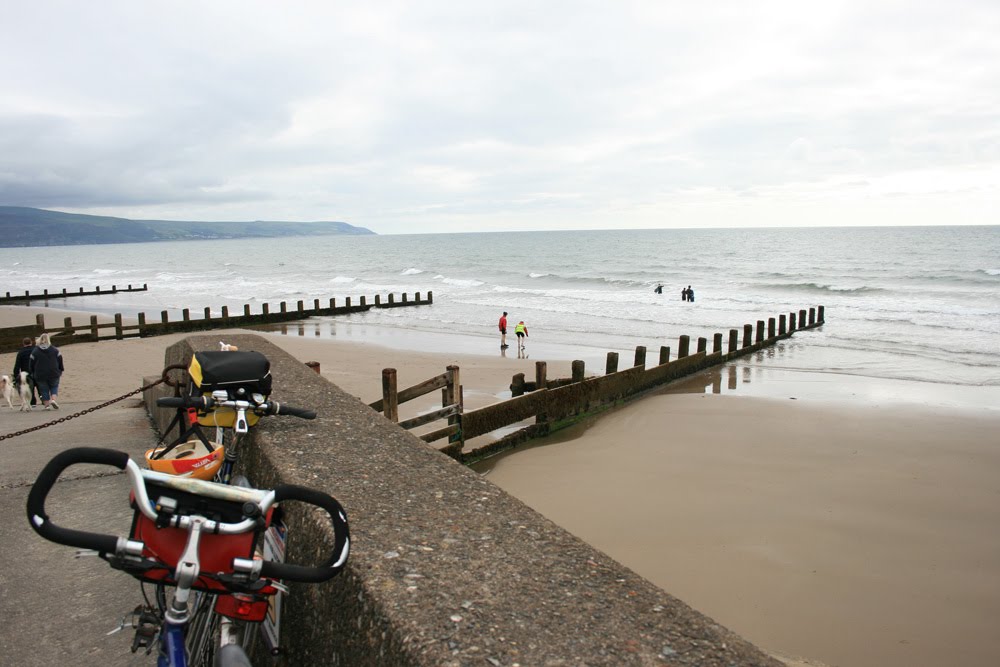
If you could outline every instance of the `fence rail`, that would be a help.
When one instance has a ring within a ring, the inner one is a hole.
[[[448,418],[448,426],[418,437],[429,443],[447,437],[453,443],[460,435],[464,400],[460,380],[460,370],[458,366],[450,365],[445,372],[403,390],[397,390],[397,369],[389,368],[384,369],[382,374],[383,398],[368,405],[373,409],[380,412],[403,428],[409,430],[438,420]],[[437,389],[442,389],[442,408],[403,421],[399,421],[398,408],[400,404],[430,393]]]
[[[70,344],[162,335],[172,333],[200,331],[223,328],[231,328],[299,320],[315,316],[328,316],[364,312],[372,308],[392,308],[433,304],[433,292],[428,292],[424,300],[418,291],[412,301],[405,292],[399,301],[391,292],[384,301],[381,295],[375,295],[371,304],[363,294],[354,304],[351,297],[345,297],[343,305],[338,306],[336,298],[330,298],[327,305],[321,305],[321,299],[314,299],[311,308],[306,308],[304,300],[299,300],[291,310],[285,301],[280,302],[278,312],[271,312],[269,303],[261,304],[261,313],[252,313],[250,304],[243,305],[243,315],[230,315],[228,306],[221,307],[219,316],[213,316],[211,307],[205,307],[202,318],[191,318],[190,309],[182,309],[182,319],[170,321],[168,310],[161,311],[159,321],[149,321],[145,312],[137,313],[137,324],[125,324],[121,313],[114,314],[114,322],[99,322],[97,315],[91,316],[88,324],[75,325],[70,317],[66,317],[61,327],[47,327],[43,314],[36,315],[36,325],[0,328],[0,352],[14,351],[20,348],[23,337],[35,337],[48,332],[57,346]],[[111,335],[101,335],[105,330],[114,330]]]

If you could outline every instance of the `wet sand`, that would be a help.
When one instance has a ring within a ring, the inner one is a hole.
[[[548,439],[545,445],[525,447],[487,464],[491,480],[595,546],[768,651],[828,665],[1000,665],[1000,561],[1000,413],[994,388],[966,388],[767,369],[766,359],[757,367],[729,367],[705,374]],[[323,375],[366,403],[381,397],[381,368],[396,367],[403,388],[459,364],[468,410],[503,399],[513,373],[534,374],[534,359],[469,354],[484,342],[423,336],[424,351],[405,350],[398,332],[343,332],[339,337],[316,337],[292,326],[289,336],[266,335],[301,361],[320,361]],[[160,371],[165,347],[185,334],[155,338],[68,346],[60,399],[67,412],[75,401],[113,398],[136,387],[139,377]],[[65,312],[0,306],[0,326],[31,323],[37,311],[58,322]],[[549,377],[567,376],[571,357],[549,363]],[[414,412],[430,408],[434,395],[409,405]],[[0,362],[12,369],[14,353],[5,353]],[[531,342],[536,359],[543,347]]]

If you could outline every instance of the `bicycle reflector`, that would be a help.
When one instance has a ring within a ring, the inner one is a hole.
[[[179,445],[164,453],[167,447],[163,446],[152,449],[146,451],[145,456],[146,463],[150,469],[167,474],[189,477],[211,481],[223,463],[224,455],[224,449],[223,445],[217,445],[214,450],[209,451],[205,444],[196,439]]]

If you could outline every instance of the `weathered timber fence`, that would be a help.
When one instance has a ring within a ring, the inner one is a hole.
[[[106,288],[102,290],[100,286],[96,286],[94,291],[86,291],[82,286],[75,292],[63,288],[61,292],[50,292],[47,288],[41,293],[31,294],[26,290],[23,295],[13,294],[8,291],[5,296],[0,296],[0,305],[17,302],[37,300],[59,299],[69,297],[111,295],[123,292],[139,292],[148,290],[147,284],[143,283],[142,287],[134,287],[130,284],[125,288],[120,288],[113,284],[110,290]]]
[[[445,437],[449,437],[449,442],[457,441],[461,428],[461,419],[463,411],[463,399],[459,366],[449,365],[446,372],[424,381],[401,391],[397,391],[396,369],[390,368],[384,369],[382,375],[383,398],[368,405],[373,409],[384,414],[390,421],[397,422],[400,427],[410,430],[440,419],[448,418],[448,425],[429,433],[419,436],[424,442],[430,443]],[[429,393],[437,389],[442,389],[442,408],[399,422],[398,405]]]
[[[691,352],[690,336],[680,335],[676,360],[670,362],[670,347],[661,346],[657,365],[646,369],[646,347],[636,347],[633,367],[618,371],[618,352],[608,352],[605,375],[585,378],[584,361],[573,361],[572,378],[547,379],[545,362],[536,362],[535,381],[526,381],[523,373],[513,376],[511,385],[512,399],[462,414],[460,432],[441,451],[463,463],[472,463],[511,448],[530,439],[547,435],[614,406],[636,398],[666,383],[773,345],[799,331],[821,326],[825,322],[824,306],[782,316],[757,321],[755,339],[753,325],[745,324],[741,346],[737,328],[729,331],[727,349],[723,351],[723,334],[714,334],[710,353],[707,338],[697,338],[695,352]],[[463,450],[465,441],[533,417],[536,422],[491,443],[467,452]]]
[[[220,316],[213,316],[210,308],[205,306],[203,318],[191,319],[190,309],[183,309],[181,320],[170,321],[168,310],[161,311],[159,321],[148,321],[145,312],[137,314],[137,324],[124,324],[120,313],[114,315],[114,322],[99,323],[97,315],[91,316],[88,324],[74,325],[71,317],[66,317],[61,327],[47,327],[42,313],[37,315],[35,325],[5,328],[0,328],[0,352],[14,351],[20,348],[23,337],[35,337],[47,332],[57,346],[77,343],[163,335],[172,333],[200,331],[223,328],[234,328],[299,320],[315,316],[328,316],[364,312],[372,308],[391,308],[433,304],[433,292],[428,292],[425,300],[418,291],[412,301],[405,292],[398,301],[392,293],[384,301],[381,295],[374,295],[373,303],[369,303],[364,295],[360,296],[357,303],[352,303],[352,297],[345,297],[343,305],[338,306],[336,298],[330,298],[326,306],[321,305],[321,299],[314,299],[311,307],[307,308],[303,300],[297,301],[294,309],[290,309],[285,301],[280,302],[278,312],[271,312],[269,303],[261,303],[261,312],[253,315],[250,304],[243,305],[243,315],[230,315],[228,306],[221,306]]]

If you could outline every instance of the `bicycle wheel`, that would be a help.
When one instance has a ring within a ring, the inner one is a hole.
[[[211,667],[215,662],[215,655],[218,647],[216,639],[219,633],[220,618],[214,611],[216,595],[203,592],[195,592],[192,596],[192,617],[187,627],[185,641],[188,657],[188,664],[194,667]]]

